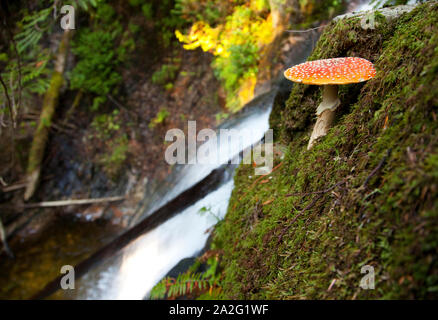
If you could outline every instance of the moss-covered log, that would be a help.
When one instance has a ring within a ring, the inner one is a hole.
[[[51,80],[50,85],[44,97],[42,110],[37,128],[32,143],[29,156],[27,170],[27,184],[24,196],[24,200],[28,200],[34,193],[38,183],[41,169],[41,164],[43,160],[50,127],[52,119],[58,104],[59,95],[63,82],[63,76],[69,44],[70,35],[71,31],[65,30],[61,39],[56,58],[54,71]]]

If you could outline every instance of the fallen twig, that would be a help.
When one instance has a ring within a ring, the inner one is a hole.
[[[0,239],[3,244],[4,249],[7,254],[10,258],[14,258],[14,255],[12,251],[8,245],[6,239],[6,235],[1,218],[0,219]]]
[[[83,95],[83,93],[82,89],[80,90],[79,90],[74,99],[72,105],[68,110],[62,122],[63,125],[67,125],[71,117],[75,112],[80,102]],[[74,129],[76,129],[75,127]]]
[[[124,110],[129,114],[136,116],[138,115],[134,112],[130,110],[117,101],[114,97],[108,94],[107,93],[107,98],[115,105],[119,108]]]
[[[9,96],[7,87],[2,78],[0,73],[0,82],[3,88],[7,103],[8,109],[10,113],[11,118],[13,123],[15,123],[14,113],[13,113],[11,100]]]
[[[264,177],[271,174],[280,167],[284,163],[282,162],[281,162],[271,170],[271,172],[264,174],[257,178],[251,185],[248,189],[239,199],[239,201],[254,187],[256,183],[262,179]]]
[[[280,243],[284,235],[289,227],[306,211],[313,207],[318,200],[323,196],[321,195],[319,195],[316,197],[303,209],[283,228],[278,238],[278,243]]]
[[[286,194],[285,197],[298,196],[303,196],[315,194],[323,194],[331,191],[338,186],[339,186],[345,183],[345,179],[343,179],[343,180],[337,183],[331,187],[323,190],[311,192],[306,193],[302,193]]]
[[[113,197],[100,198],[88,199],[74,199],[66,200],[52,201],[48,201],[36,203],[31,203],[19,205],[20,207],[27,208],[51,207],[67,206],[72,205],[79,205],[90,204],[110,202],[120,201],[125,199],[127,197],[123,196],[117,196]]]
[[[338,279],[333,279],[330,284],[327,290],[328,293],[332,288],[336,282],[337,280]]]
[[[322,196],[323,195],[319,195],[319,196],[313,199],[312,202],[311,202],[295,216],[290,223],[291,226],[305,211],[306,211],[313,207],[316,203]]]
[[[391,148],[389,149],[388,149],[386,154],[385,155],[380,161],[378,164],[367,177],[362,185],[362,188],[365,188],[370,180],[383,166],[384,165],[386,160],[389,156],[392,150]]]
[[[343,180],[330,187],[320,191],[310,192],[311,193],[298,194],[301,195],[306,195],[317,194],[317,196],[303,209],[297,214],[295,216],[283,229],[278,239],[278,244],[282,239],[286,231],[291,225],[295,223],[298,218],[305,212],[312,208],[316,203],[323,195],[324,194],[329,192],[346,182],[347,178],[344,178]],[[295,194],[288,194],[290,195],[285,195],[288,196],[292,196]]]
[[[304,33],[320,29],[325,27],[325,25],[324,25],[322,26],[321,26],[313,28],[302,30],[285,30],[286,32],[293,33]]]
[[[1,189],[3,193],[4,192],[9,192],[21,189],[26,187],[26,183],[24,182],[22,183],[18,183],[13,185],[5,186]]]

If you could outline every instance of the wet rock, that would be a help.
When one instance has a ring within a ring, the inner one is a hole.
[[[20,227],[17,227],[16,235],[21,242],[25,240],[30,240],[37,237],[40,233],[44,231],[56,218],[55,212],[48,210],[41,210],[37,213],[41,214],[34,214],[31,216],[24,216],[23,222]]]
[[[91,205],[84,210],[76,213],[75,215],[79,220],[89,222],[102,218],[103,215],[105,211],[105,207],[101,205]]]
[[[388,21],[394,20],[395,19],[399,17],[403,14],[409,12],[410,12],[419,4],[414,4],[410,5],[402,5],[394,7],[390,7],[377,9],[363,12],[354,12],[341,15],[334,18],[333,20],[336,21],[343,19],[347,19],[349,18],[356,17],[360,18],[369,16],[371,14],[369,13],[377,12],[384,16],[387,20]]]

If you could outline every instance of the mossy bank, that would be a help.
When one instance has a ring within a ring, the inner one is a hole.
[[[419,6],[395,19],[387,20],[383,14],[375,13],[375,29],[364,29],[361,17],[351,17],[334,21],[326,28],[309,60],[349,56],[363,57],[373,62],[377,71],[375,78],[362,84],[340,86],[341,105],[334,124],[328,135],[320,139],[311,151],[305,150],[315,119],[314,113],[322,94],[319,87],[296,84],[287,100],[277,99],[269,123],[275,131],[276,147],[286,149],[284,156],[275,158],[276,169],[268,177],[256,178],[253,166],[241,165],[235,176],[235,186],[226,218],[216,228],[212,248],[223,252],[220,265],[222,269],[220,298],[255,299],[385,299],[438,298],[438,120],[438,3],[434,1]],[[361,269],[365,264],[375,268],[375,290],[364,290],[359,285],[362,278]]]

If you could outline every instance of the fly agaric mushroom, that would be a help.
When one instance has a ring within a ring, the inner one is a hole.
[[[323,85],[323,99],[316,112],[317,120],[308,144],[308,150],[311,149],[316,139],[326,135],[333,121],[336,108],[340,105],[340,101],[338,97],[338,85],[362,82],[370,79],[374,77],[376,72],[372,63],[366,59],[353,57],[348,57],[344,58],[336,58],[311,61],[300,64],[286,70],[284,74],[287,79],[295,82],[312,85]]]

